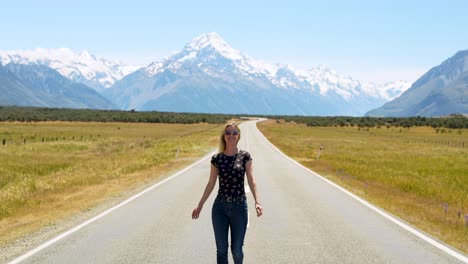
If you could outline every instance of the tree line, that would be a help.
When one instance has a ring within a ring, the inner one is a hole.
[[[430,126],[436,128],[468,128],[468,117],[458,114],[445,117],[423,117],[419,116],[413,117],[361,117],[339,116],[307,116],[251,115],[217,114],[195,113],[183,113],[151,111],[144,111],[102,110],[58,108],[27,107],[9,106],[0,106],[0,121],[21,121],[25,122],[50,121],[70,121],[93,122],[121,122],[154,123],[179,123],[183,124],[202,123],[211,123],[215,124],[226,123],[228,120],[242,117],[262,117],[290,122],[302,123],[308,126],[319,126],[328,127],[332,126],[345,127],[403,127],[407,128],[415,126]]]
[[[468,128],[468,118],[463,115],[456,114],[445,117],[423,117],[419,116],[413,117],[360,117],[338,116],[330,116],[326,117],[316,116],[271,116],[271,118],[278,120],[283,120],[287,122],[293,122],[305,124],[308,126],[317,126],[328,127],[332,126],[345,127],[402,127],[408,128],[418,126],[429,126],[435,128]]]
[[[212,124],[226,123],[228,120],[239,117],[234,115],[218,114],[186,113],[163,112],[151,111],[141,111],[103,110],[81,109],[57,108],[25,107],[9,106],[0,106],[0,121],[16,121],[27,122],[50,121],[68,121],[91,122],[118,122],[141,123],[177,123],[182,124],[205,123],[214,123]]]

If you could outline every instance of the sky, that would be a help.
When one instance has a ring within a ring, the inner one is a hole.
[[[135,0],[129,1],[107,0],[54,1],[50,0],[2,1],[0,7],[0,50],[19,50],[41,48],[70,48],[78,52],[85,50],[97,56],[143,66],[166,57],[181,49],[194,38],[204,33],[216,32],[232,47],[252,58],[270,63],[288,64],[297,69],[305,69],[325,65],[333,69],[341,75],[362,81],[370,81],[380,83],[401,80],[413,82],[430,69],[440,64],[458,51],[468,49],[468,0],[388,0],[351,1],[347,0],[305,1],[245,0],[227,1]]]

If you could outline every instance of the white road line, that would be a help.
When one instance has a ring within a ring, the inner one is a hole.
[[[313,171],[294,160],[282,152],[275,146],[260,132],[267,143],[268,143],[281,154],[292,162],[296,164],[312,174],[333,186],[355,199],[361,203],[384,217],[408,231],[441,250],[450,255],[465,263],[468,263],[468,258],[461,254],[434,240],[418,231],[410,226],[402,222],[383,211],[361,198],[357,196],[345,189],[331,181],[327,179]]]
[[[249,148],[250,143],[249,140],[249,136],[247,136],[246,139],[246,148]]]
[[[125,205],[141,196],[146,193],[171,180],[205,160],[215,154],[214,152],[208,154],[198,161],[187,167],[167,178],[159,182],[137,194],[115,206],[86,221],[79,225],[63,233],[39,246],[18,257],[7,264],[16,264],[30,257],[46,248],[86,226],[101,218],[115,210]]]

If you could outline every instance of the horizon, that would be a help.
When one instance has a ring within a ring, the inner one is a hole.
[[[272,64],[287,64],[296,69],[310,69],[323,64],[343,76],[366,82],[383,83],[402,80],[412,83],[433,67],[437,66],[457,52],[468,49],[468,35],[461,33],[468,20],[463,10],[468,10],[468,2],[451,0],[441,3],[434,1],[413,1],[409,3],[398,1],[379,3],[368,1],[349,3],[345,1],[335,1],[324,3],[295,1],[286,6],[282,3],[268,1],[251,3],[244,1],[233,3],[222,3],[207,1],[194,3],[183,1],[159,4],[147,1],[134,1],[130,3],[103,1],[96,3],[86,0],[76,3],[64,3],[52,0],[39,2],[27,1],[3,4],[4,11],[0,19],[0,28],[3,34],[1,51],[68,48],[76,52],[86,51],[98,57],[134,65],[146,66],[179,51],[194,38],[204,33],[215,32],[233,48],[253,59]]]

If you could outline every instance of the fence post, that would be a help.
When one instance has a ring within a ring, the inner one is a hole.
[[[6,143],[6,139],[3,139],[3,145],[4,147]]]
[[[320,160],[319,159],[321,155],[322,149],[323,151],[323,147],[321,144],[319,151],[317,155],[316,160]]]
[[[443,205],[445,214],[444,219],[445,223],[446,222],[446,218],[449,205],[447,204],[449,203],[444,203]]]

